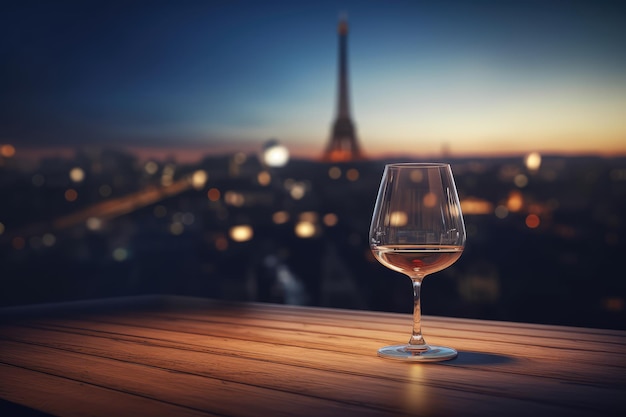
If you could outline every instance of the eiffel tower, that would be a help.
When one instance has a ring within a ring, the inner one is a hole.
[[[361,159],[363,158],[356,135],[355,128],[350,115],[348,73],[347,44],[348,25],[346,19],[341,19],[338,26],[339,46],[338,98],[337,109],[337,116],[332,127],[332,131],[330,140],[324,152],[323,160],[331,162],[343,162]]]

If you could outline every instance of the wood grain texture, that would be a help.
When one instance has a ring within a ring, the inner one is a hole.
[[[155,415],[276,416],[385,416],[528,415],[573,416],[622,415],[626,409],[626,332],[608,330],[433,317],[424,317],[423,328],[427,342],[455,347],[460,353],[457,359],[443,363],[409,364],[376,357],[376,350],[383,345],[406,342],[410,333],[411,316],[399,314],[252,303],[241,304],[181,297],[158,297],[147,303],[145,298],[112,303],[113,309],[100,302],[91,310],[88,303],[29,311],[0,312],[0,398],[54,415],[67,416]]]

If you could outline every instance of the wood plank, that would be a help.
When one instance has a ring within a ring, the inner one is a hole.
[[[410,328],[401,333],[383,330],[368,330],[345,328],[306,326],[297,325],[288,330],[275,326],[247,325],[248,319],[223,323],[205,319],[197,320],[162,320],[160,316],[138,315],[129,317],[117,316],[113,318],[97,318],[89,323],[103,323],[101,329],[106,330],[106,324],[127,324],[139,327],[179,331],[194,334],[210,335],[218,337],[225,336],[246,340],[251,337],[255,340],[316,348],[337,350],[345,352],[353,352],[355,344],[361,346],[360,352],[367,354],[374,352],[381,346],[393,343],[403,343],[408,339]],[[612,343],[606,349],[601,342],[596,342],[595,349],[582,349],[583,347],[560,342],[556,346],[538,341],[531,343],[524,337],[503,335],[488,339],[489,343],[485,343],[484,338],[476,338],[476,332],[467,332],[463,330],[454,330],[441,335],[437,332],[424,332],[428,343],[448,345],[463,350],[488,353],[493,355],[508,356],[521,359],[532,357],[536,359],[553,360],[563,359],[564,354],[568,360],[583,364],[587,363],[593,365],[626,368],[625,356],[619,348],[614,353]],[[73,320],[55,322],[63,326],[91,328],[92,325]]]
[[[411,315],[402,314],[251,303],[243,304],[183,297],[154,297],[137,308],[98,309],[93,315],[82,307],[72,310],[70,315],[57,316],[61,310],[49,309],[56,317],[26,314],[24,320],[4,320],[0,327],[0,381],[17,374],[36,383],[80,384],[97,390],[104,399],[109,392],[182,409],[191,413],[211,413],[228,416],[273,415],[524,415],[622,415],[626,410],[623,393],[626,388],[626,332],[424,316],[423,328],[428,342],[453,346],[461,352],[455,361],[433,364],[408,364],[375,357],[376,349],[384,344],[405,342],[410,332]],[[22,381],[14,388],[5,388],[10,383],[0,383],[0,397],[32,407],[47,398],[56,403],[73,398],[75,391],[69,388],[55,396],[41,391],[29,399],[28,386]]]
[[[373,323],[395,322],[399,316],[411,316],[404,313],[382,312],[376,311],[288,305],[271,303],[249,302],[236,302],[180,296],[168,296],[163,303],[164,308],[160,309],[161,313],[184,314],[189,311],[193,315],[198,314],[203,311],[221,311],[226,314],[230,311],[236,312],[251,311],[257,313],[268,312],[272,314],[277,313],[284,316],[299,316],[313,318],[326,316],[332,320],[338,316],[346,318],[352,323],[356,322]],[[564,335],[571,334],[575,328],[577,335],[589,335],[616,336],[623,341],[626,337],[626,331],[620,330],[590,328],[528,323],[511,322],[424,315],[425,319],[441,323],[457,323],[466,326],[478,325],[480,329],[495,328],[499,332],[504,332],[520,330],[528,334],[527,330],[536,331],[562,332]]]
[[[348,390],[354,393],[353,385],[355,375],[359,375],[359,386],[375,385],[358,397],[358,402],[373,408],[385,406],[371,401],[372,392],[401,391],[406,384],[416,382],[406,376],[406,364],[392,363],[373,356],[366,358],[334,353],[322,353],[304,349],[280,348],[275,345],[256,342],[252,351],[240,343],[233,343],[225,347],[225,340],[197,340],[198,344],[193,345],[184,343],[186,334],[172,334],[171,339],[178,341],[177,345],[163,347],[161,340],[137,339],[124,335],[108,334],[103,337],[92,337],[82,334],[49,334],[47,338],[42,337],[43,330],[37,333],[37,337],[23,336],[22,340],[94,355],[112,357],[125,361],[166,367],[180,371],[204,374],[222,379],[245,383],[250,381],[273,389],[288,390],[293,389],[318,397],[338,399],[335,394]],[[529,377],[521,372],[529,366],[518,366],[517,374],[509,372],[498,372],[492,369],[483,370],[471,368],[471,374],[461,367],[441,366],[437,372],[428,374],[431,378],[421,378],[420,384],[429,388],[454,390],[464,394],[466,402],[477,396],[491,396],[490,401],[507,399],[526,400],[537,403],[606,411],[616,407],[621,399],[621,390],[613,388],[607,389],[605,382],[599,384],[592,378],[588,378],[581,384],[562,385],[563,380],[541,376]],[[294,384],[289,380],[277,381],[274,375],[285,375],[296,374],[306,382],[304,386],[300,383]],[[340,390],[318,390],[330,377]],[[213,344],[220,344],[222,349],[213,349]],[[327,375],[328,371],[335,372],[332,376]],[[574,402],[569,399],[574,393]],[[545,371],[545,365],[539,369]],[[512,392],[510,386],[516,386]]]
[[[246,373],[253,380],[241,379],[239,383],[230,379],[222,379],[211,376],[211,371],[199,376],[196,369],[205,363],[197,354],[186,371],[165,366],[167,356],[160,356],[156,364],[146,365],[130,360],[114,360],[97,356],[39,346],[0,341],[0,348],[3,352],[3,362],[19,367],[101,386],[142,397],[161,400],[165,402],[215,414],[254,417],[262,415],[289,416],[306,409],[306,415],[342,416],[347,415],[379,416],[386,415],[384,411],[364,407],[360,402],[360,395],[354,402],[335,401],[294,392],[287,392],[259,385],[255,375]],[[288,379],[294,384],[297,380],[287,373],[274,373],[272,379]],[[216,358],[212,358],[207,369],[221,369],[224,365]],[[240,366],[230,367],[228,372],[241,372]],[[138,346],[140,353],[137,359],[146,351]],[[331,381],[326,378],[324,382],[327,386]],[[177,355],[172,350],[168,355]]]
[[[452,333],[458,338],[489,341],[499,341],[506,337],[508,341],[521,345],[535,345],[540,344],[545,347],[570,348],[577,346],[571,342],[584,343],[583,350],[588,351],[608,352],[622,354],[626,353],[626,332],[620,335],[616,334],[604,335],[594,332],[587,338],[576,330],[559,328],[555,330],[538,325],[528,328],[519,326],[511,328],[502,324],[496,326],[490,325],[471,324],[459,319],[442,321],[438,318],[424,316],[423,321],[423,331],[438,336],[445,336]],[[305,331],[329,334],[351,334],[358,333],[359,338],[363,333],[358,330],[367,330],[369,335],[380,340],[388,338],[390,333],[403,333],[410,335],[413,318],[409,315],[398,315],[388,319],[383,323],[374,323],[370,320],[358,321],[339,315],[328,317],[321,315],[298,315],[299,310],[294,310],[293,314],[285,315],[260,311],[255,313],[253,317],[245,316],[245,325],[250,326]],[[242,319],[240,315],[212,311],[208,314],[203,311],[198,312],[137,314],[133,317],[156,317],[171,321],[234,324],[241,325]]]
[[[185,417],[212,416],[216,415],[145,398],[67,378],[61,378],[44,373],[0,363],[0,396],[8,401],[50,414],[71,417],[104,416],[134,417],[141,416],[167,417],[176,416]]]

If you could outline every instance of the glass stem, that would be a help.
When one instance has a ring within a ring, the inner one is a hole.
[[[412,336],[409,341],[409,345],[408,349],[415,350],[426,350],[428,347],[421,333],[421,316],[420,293],[423,277],[411,277],[412,281],[414,296],[413,326]]]

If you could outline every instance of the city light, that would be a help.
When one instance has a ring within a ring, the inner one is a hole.
[[[323,218],[323,222],[326,226],[331,227],[335,226],[338,222],[338,217],[336,214],[332,213],[327,213]]]
[[[295,225],[294,231],[296,235],[301,238],[309,238],[313,237],[316,233],[316,225],[312,222],[308,220],[300,221]]]
[[[300,213],[299,218],[300,221],[316,222],[318,218],[318,213],[314,211],[307,211]]]
[[[241,193],[233,191],[227,191],[224,196],[224,201],[228,204],[237,207],[242,207],[245,202],[245,197]]]
[[[474,197],[469,197],[464,199],[460,201],[461,206],[461,210],[464,215],[483,215],[492,213],[494,211],[492,203],[486,200],[481,199]]]
[[[289,219],[289,215],[288,212],[284,211],[278,211],[272,214],[272,221],[276,224],[282,224],[286,223]]]
[[[398,227],[399,226],[405,226],[408,222],[408,216],[406,212],[402,211],[394,211],[389,214],[388,220],[387,218],[385,222],[385,223],[394,226]]]
[[[1,146],[0,147],[0,155],[6,158],[10,158],[14,156],[16,152],[16,151],[14,146],[10,144],[5,144]]]
[[[214,202],[219,200],[221,196],[219,189],[215,188],[210,188],[207,193],[207,197],[209,200]]]
[[[271,176],[269,172],[265,171],[260,171],[257,176],[257,180],[260,185],[265,186],[269,185],[271,182]]]
[[[237,225],[230,228],[229,233],[230,238],[234,241],[239,242],[243,242],[248,241],[252,239],[254,234],[252,227],[249,225]]]
[[[144,166],[144,169],[147,174],[152,175],[156,174],[158,170],[158,165],[156,162],[152,161],[148,161]]]
[[[512,212],[516,212],[522,209],[523,205],[523,198],[522,194],[518,191],[514,190],[509,193],[509,195],[506,206],[509,211]]]
[[[208,179],[208,176],[205,170],[196,170],[193,174],[191,178],[191,182],[193,187],[198,190],[204,187]]]
[[[67,202],[74,202],[78,198],[78,194],[77,191],[71,188],[65,191],[64,196]]]
[[[336,180],[340,178],[342,174],[342,172],[340,168],[336,166],[332,166],[334,167],[329,168],[328,173],[329,177],[334,180]]]
[[[353,182],[358,180],[360,175],[358,170],[354,168],[350,168],[346,173],[346,177],[348,180]]]
[[[162,175],[161,178],[161,184],[166,187],[172,185],[175,171],[175,166],[172,164],[167,164],[163,169]]]
[[[498,205],[495,209],[494,212],[495,216],[500,219],[503,219],[507,217],[509,213],[509,211],[506,206],[502,205]]]
[[[424,207],[430,208],[435,207],[436,203],[437,205],[438,198],[436,194],[430,192],[426,194],[425,194],[423,198],[423,203]]]
[[[295,200],[299,200],[303,198],[306,192],[306,187],[303,183],[299,182],[296,182],[290,189],[290,196]]]
[[[422,182],[423,178],[423,173],[420,171],[412,171],[410,174],[410,178],[412,182],[418,183]]]
[[[100,230],[102,226],[102,221],[100,218],[94,217],[89,217],[86,222],[86,226],[89,230],[94,231]]]
[[[526,175],[522,174],[519,174],[514,177],[514,184],[519,188],[524,188],[528,183],[528,178]]]
[[[290,155],[288,149],[277,142],[278,141],[271,140],[264,145],[262,156],[263,161],[267,166],[272,167],[282,167],[286,165],[289,160]]]
[[[537,152],[532,152],[525,156],[524,162],[528,170],[533,172],[538,170],[540,168],[542,160],[541,155]]]
[[[83,169],[79,167],[75,167],[70,170],[69,175],[70,178],[73,182],[78,183],[83,181],[85,177],[85,173]]]
[[[540,218],[535,214],[530,214],[525,218],[525,223],[527,227],[532,229],[537,228],[540,224]]]

